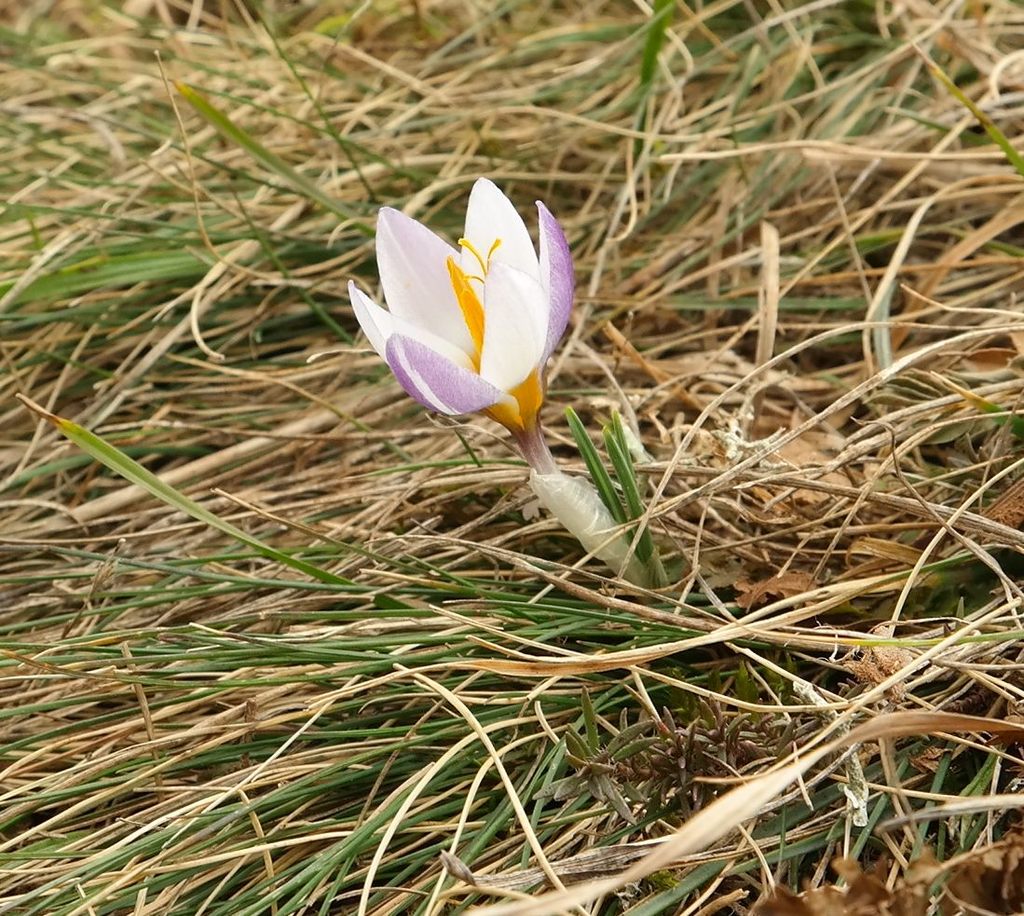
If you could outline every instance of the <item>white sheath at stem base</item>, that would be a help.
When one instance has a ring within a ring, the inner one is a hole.
[[[623,535],[615,533],[617,524],[593,486],[586,480],[568,475],[557,470],[541,473],[535,470],[530,474],[530,486],[542,505],[565,526],[570,533],[577,538],[586,550],[596,556],[625,579],[638,585],[647,586],[649,577],[643,564],[630,554],[629,543]]]

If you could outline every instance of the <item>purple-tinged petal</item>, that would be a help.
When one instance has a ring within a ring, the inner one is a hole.
[[[471,413],[484,409],[507,399],[506,394],[473,372],[459,366],[415,339],[395,333],[388,339],[386,347],[386,360],[399,382],[407,393],[428,409],[451,415]]]
[[[573,263],[568,243],[561,226],[545,205],[538,200],[537,204],[540,230],[540,259],[541,281],[547,294],[550,305],[546,341],[542,363],[546,361],[560,341],[569,320],[573,300],[575,281]]]
[[[469,275],[481,275],[483,268],[477,258],[477,254],[486,262],[490,256],[490,263],[502,263],[515,268],[536,279],[540,279],[537,254],[525,223],[511,202],[491,180],[480,178],[473,184],[468,204],[464,238],[475,248],[475,253],[467,248],[462,251],[461,267]],[[495,242],[500,240],[500,244],[495,248]]]
[[[459,252],[417,221],[394,209],[382,208],[378,217],[376,252],[381,282],[388,307],[394,316],[433,333],[468,353],[474,353],[475,349],[454,293],[446,264],[450,256],[459,264]]]
[[[354,282],[350,281],[349,292],[353,308],[360,326],[371,345],[381,357],[386,359],[386,346],[388,338],[396,332],[412,338],[429,347],[458,365],[468,369],[472,366],[472,362],[465,352],[429,331],[417,327],[406,321],[393,315],[381,307],[361,291]]]
[[[546,344],[548,320],[547,303],[543,288],[537,280],[525,273],[503,263],[494,263],[486,278],[484,288],[484,336],[479,373],[483,378],[504,391],[510,391],[539,366]]]

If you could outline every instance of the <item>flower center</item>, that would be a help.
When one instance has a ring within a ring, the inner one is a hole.
[[[495,239],[485,256],[468,239],[460,238],[457,243],[473,256],[480,268],[480,275],[469,274],[451,257],[447,258],[446,264],[453,290],[475,350],[469,355],[475,369],[479,373],[485,330],[485,312],[479,296],[471,281],[483,284],[494,254],[502,243],[500,239]],[[524,380],[509,391],[514,403],[499,403],[483,412],[514,433],[530,432],[536,428],[538,414],[543,400],[543,388],[538,371],[534,370]]]

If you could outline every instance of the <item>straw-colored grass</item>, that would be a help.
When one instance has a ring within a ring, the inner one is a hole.
[[[830,860],[845,855],[895,888],[927,847],[940,865],[929,893],[954,901],[956,856],[998,844],[1018,820],[1021,608],[1024,226],[1024,13],[1015,1],[641,3],[413,2],[286,4],[63,0],[9,7],[3,28],[0,265],[0,913],[34,914],[493,913],[746,913],[778,886],[833,885]],[[563,221],[577,262],[578,296],[570,332],[552,361],[544,420],[560,463],[583,467],[562,413],[572,405],[595,438],[616,409],[644,440],[647,520],[671,576],[655,593],[616,580],[531,503],[524,466],[489,420],[432,418],[407,398],[359,335],[344,291],[350,277],[374,290],[373,225],[378,206],[396,205],[457,239],[470,184],[490,175],[527,214],[538,197]],[[127,483],[26,407],[25,399],[84,427],[250,538],[246,544]],[[970,715],[1007,720],[1005,739]]]

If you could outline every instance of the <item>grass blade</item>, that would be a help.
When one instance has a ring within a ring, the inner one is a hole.
[[[985,414],[1002,414],[992,420],[996,425],[1001,426],[1009,422],[1011,430],[1017,439],[1024,439],[1024,418],[1005,408],[948,379],[943,377],[942,381],[944,385],[958,394]]]
[[[674,0],[655,0],[652,17],[647,28],[647,34],[641,59],[640,76],[640,82],[643,87],[647,87],[652,82],[656,69],[658,55],[664,42],[666,32],[671,22],[674,8]]]
[[[176,86],[179,92],[200,115],[226,138],[245,150],[262,165],[285,181],[290,186],[344,220],[351,220],[356,229],[365,235],[373,236],[373,229],[361,221],[332,197],[323,192],[315,183],[298,172],[236,124],[198,91],[184,83],[177,81]]]
[[[611,423],[605,426],[603,432],[607,451],[622,490],[629,519],[638,519],[643,515],[645,510],[639,490],[639,486],[624,434],[620,415],[616,412],[613,416]],[[654,544],[646,525],[637,542],[636,551],[638,559],[646,565],[649,564],[654,551]]]
[[[165,503],[229,535],[266,557],[326,583],[348,585],[348,581],[316,566],[291,556],[270,546],[212,513],[163,481],[154,474],[94,433],[71,421],[52,414],[23,395],[17,397],[30,409],[51,423],[72,442],[95,459],[130,482],[139,486]]]
[[[1000,147],[1009,162],[1020,175],[1024,177],[1024,156],[1013,145],[988,114],[981,109],[971,98],[967,96],[937,64],[919,50],[919,51],[930,71],[955,98],[974,116],[993,142]]]

